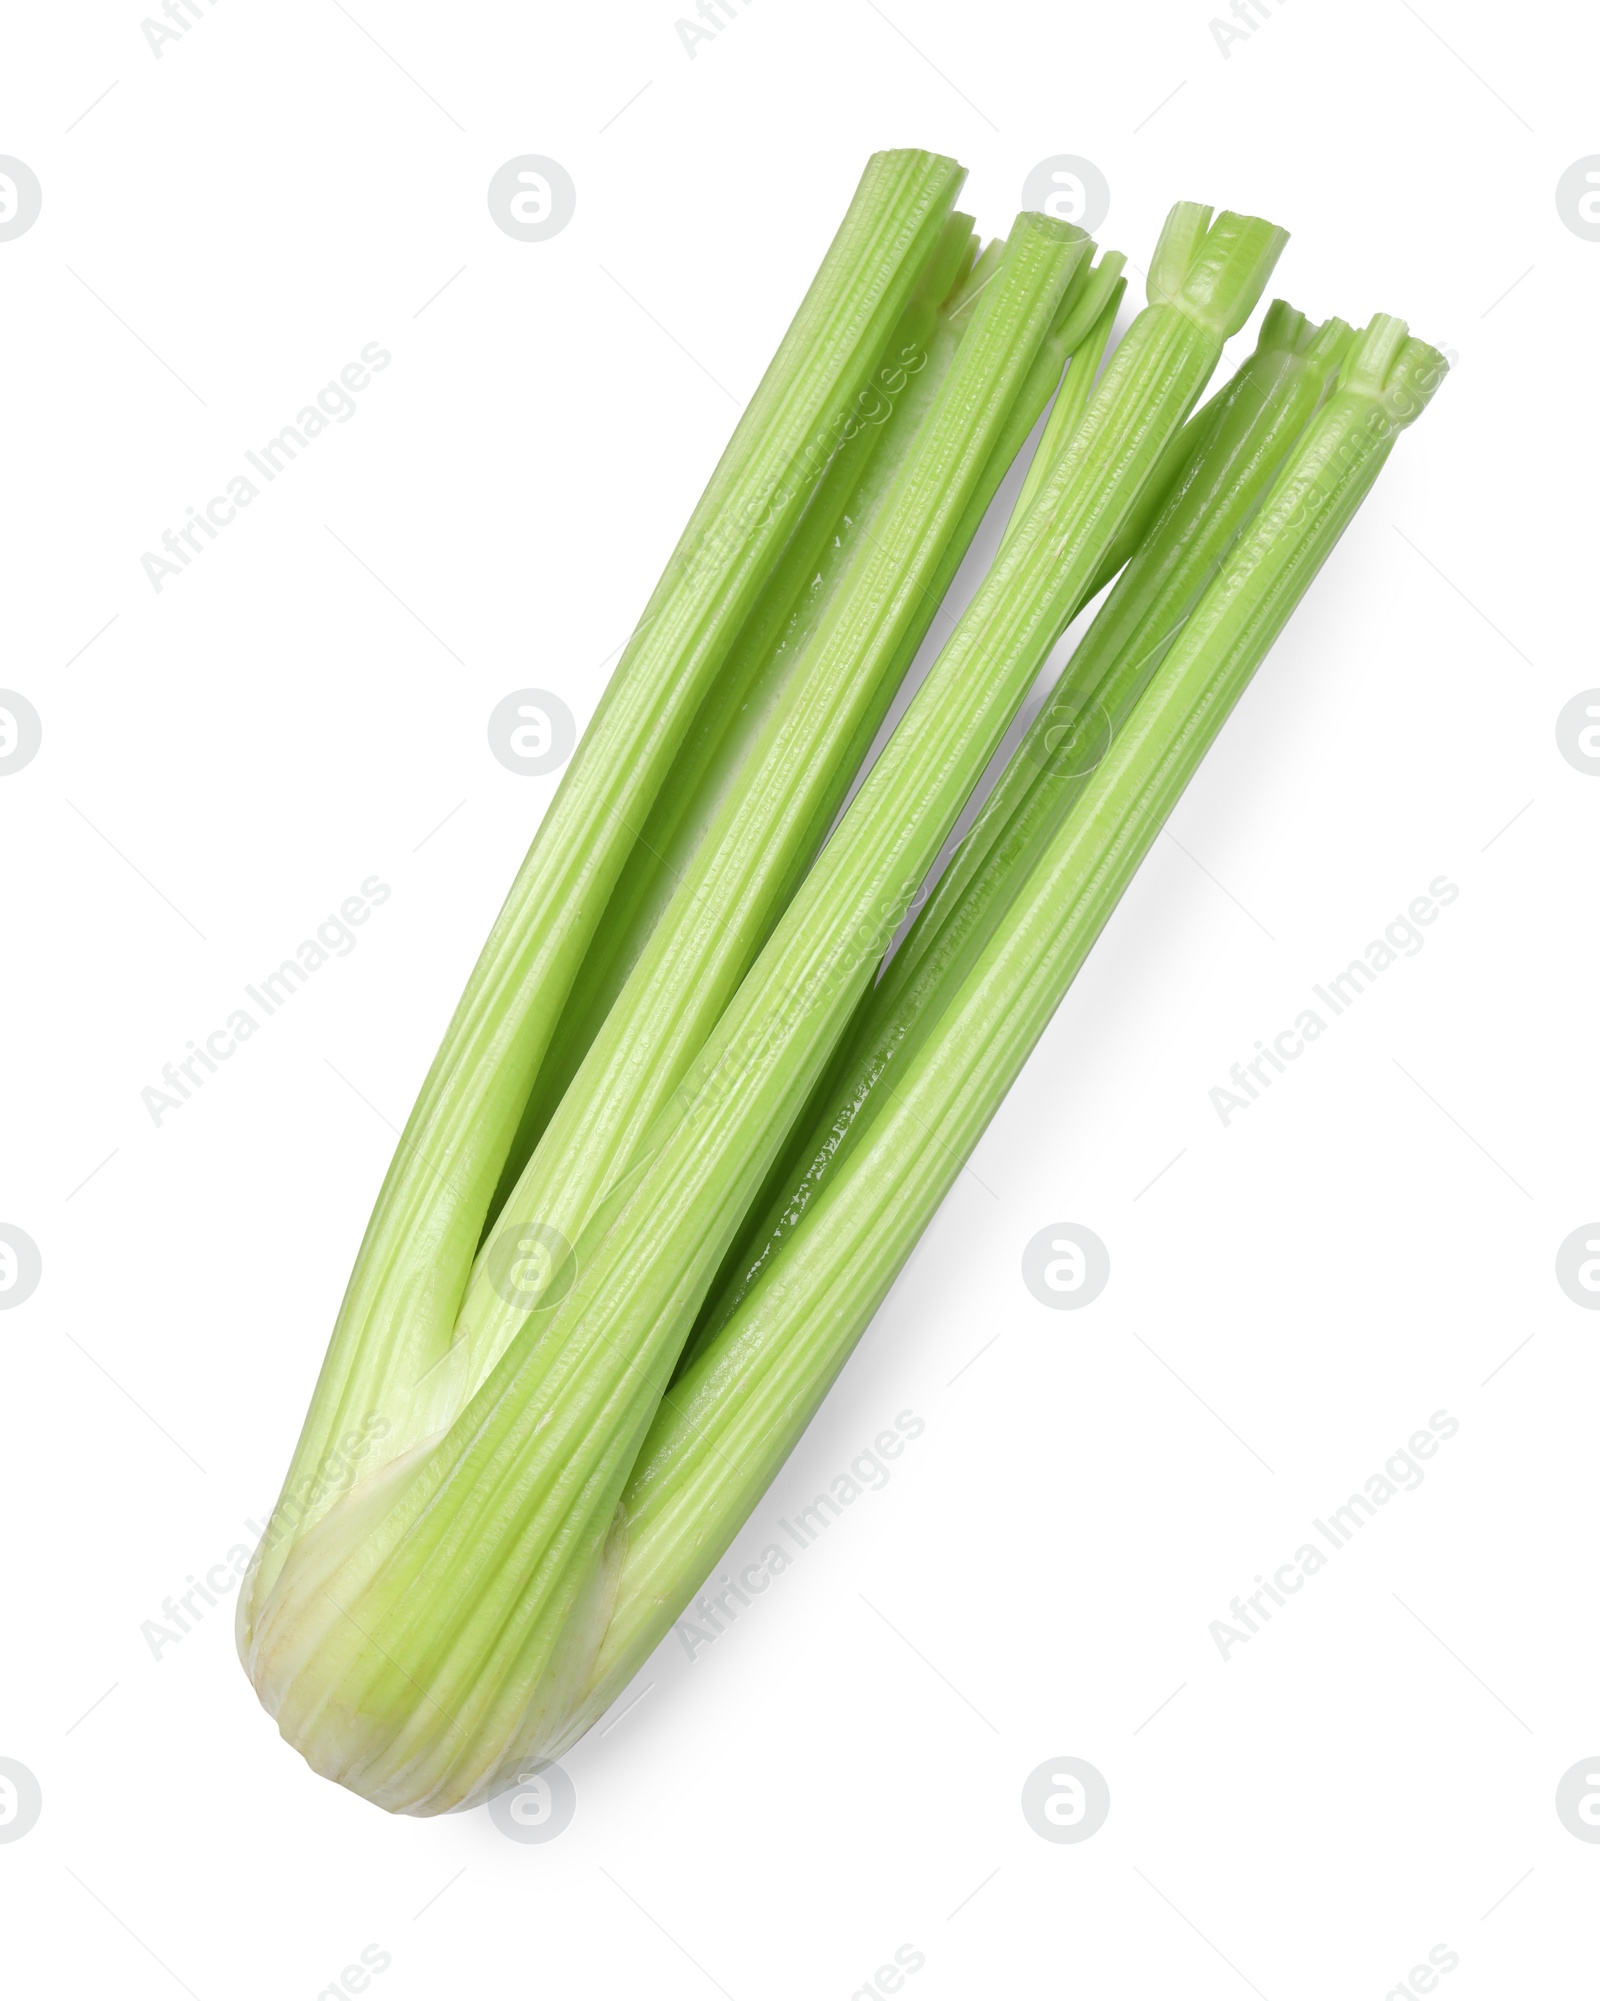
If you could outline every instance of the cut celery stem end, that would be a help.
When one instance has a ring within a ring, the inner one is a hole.
[[[1207,749],[1385,463],[1400,428],[1418,414],[1444,372],[1440,355],[1403,334],[1380,373],[1373,360],[1390,331],[1376,324],[1361,338],[1340,387],[1309,426],[1252,523],[1188,620],[1118,739],[1030,872],[1005,931],[988,942],[932,1036],[912,1057],[882,1117],[736,1312],[663,1403],[623,1496],[628,1534],[615,1607],[591,1685],[556,1744],[568,1744],[612,1702],[694,1596],[798,1438],[1012,1083]]]
[[[1168,498],[1182,468],[1202,446],[1210,428],[1237,380],[1235,375],[1198,408],[1170,444],[1115,541],[1102,570],[1089,590],[1090,599],[1097,595],[1129,561]],[[1277,349],[1295,353],[1318,332],[1302,313],[1277,299],[1267,308],[1258,337],[1256,354]]]

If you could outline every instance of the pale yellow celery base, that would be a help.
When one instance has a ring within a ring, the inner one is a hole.
[[[526,1690],[512,1721],[487,1742],[481,1729],[459,1725],[417,1687],[418,1704],[405,1719],[353,1710],[338,1692],[352,1657],[381,1647],[355,1623],[345,1605],[384,1555],[384,1544],[373,1538],[398,1496],[439,1443],[434,1436],[351,1491],[296,1542],[265,1597],[257,1600],[260,1551],[241,1589],[237,1621],[239,1653],[263,1706],[279,1724],[280,1733],[315,1771],[391,1812],[424,1816],[476,1807],[550,1762],[579,1734],[567,1722],[590,1680],[612,1615],[626,1547],[626,1515],[619,1504],[602,1548],[557,1632],[554,1648]]]

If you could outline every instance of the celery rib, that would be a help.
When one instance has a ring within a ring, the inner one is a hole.
[[[503,1209],[495,1239],[478,1261],[457,1322],[463,1401],[537,1306],[537,1287],[509,1288],[501,1277],[508,1252],[550,1230],[572,1243],[699,1051],[775,921],[781,892],[810,858],[815,829],[831,818],[851,769],[848,751],[892,694],[888,673],[919,641],[939,600],[930,588],[1056,313],[1068,281],[1092,246],[1082,233],[1044,217],[1019,219],[880,510],[820,614],[735,786],[725,797]]]
[[[870,536],[890,482],[911,448],[956,351],[953,302],[973,252],[971,217],[951,215],[942,238],[844,426],[842,438],[657,793],[576,977],[504,1165],[484,1229],[491,1228],[674,891],[692,865],[718,804],[744,781],[754,742],[792,677],[795,663],[863,537]]]
[[[864,1138],[660,1408],[622,1499],[627,1531],[615,1606],[588,1691],[555,1747],[570,1741],[609,1705],[693,1596],[791,1449],[994,1113],[1210,744],[1381,470],[1401,429],[1418,415],[1445,372],[1442,356],[1381,315],[1352,349],[1339,386],[1294,449],[1259,511],[1188,619],[1120,734],[1020,886],[1007,922],[965,974],[933,1033],[913,1052]]]
[[[285,1512],[259,1554],[254,1587],[240,1594],[240,1629],[278,1571],[293,1533],[284,1524],[292,1497],[322,1493],[296,1512],[305,1523],[328,1511],[339,1488],[325,1473],[340,1457],[338,1440],[382,1414],[398,1451],[425,1432],[426,1415],[411,1391],[445,1355],[485,1215],[556,1020],[636,834],[723,662],[877,358],[942,237],[964,174],[954,161],[923,152],[875,155],[796,315],[678,543],[569,766],[485,945],[412,1110],[360,1248],[279,1505]]]
[[[908,1038],[926,1033],[956,970],[969,963],[1005,914],[1009,896],[1033,852],[1069,808],[1160,662],[1163,653],[1326,391],[1352,336],[1342,320],[1316,329],[1280,301],[1268,311],[1255,353],[1213,400],[1211,419],[1193,441],[1165,505],[1092,624],[879,981],[865,996],[793,1141],[709,1300],[682,1366],[748,1290],[882,1100],[884,1074],[908,1055]]]

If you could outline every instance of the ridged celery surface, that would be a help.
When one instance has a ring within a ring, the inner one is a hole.
[[[1106,253],[1094,267],[1079,302],[1069,369],[1058,393],[1013,510],[1013,525],[1026,517],[1047,476],[1081,422],[1127,283],[1121,274],[1127,259],[1120,253]]]
[[[357,1257],[317,1387],[270,1531],[239,1605],[246,1639],[297,1533],[329,1508],[345,1485],[346,1439],[381,1421],[393,1448],[408,1448],[434,1429],[433,1371],[451,1353],[456,1316],[494,1191],[574,976],[603,920],[621,869],[762,588],[884,359],[885,347],[944,238],[964,173],[954,160],[907,150],[876,155],[772,363],[742,416],[626,648],[493,927],[405,1128]]]
[[[456,1345],[463,1403],[552,1288],[537,1283],[538,1253],[555,1286],[571,1271],[564,1247],[575,1243],[700,1050],[772,927],[780,894],[810,859],[818,830],[832,818],[855,767],[848,750],[881,715],[894,691],[887,675],[923,635],[939,601],[930,588],[1076,270],[1093,247],[1081,231],[1042,216],[1020,216],[916,430],[834,591],[822,604],[735,786],[727,790],[514,1189],[475,1268],[459,1318]]]
[[[1400,430],[1420,412],[1445,372],[1442,356],[1381,315],[1354,344],[1337,389],[1306,430],[1257,513],[1182,628],[1130,716],[1020,885],[1004,924],[947,998],[936,1028],[898,1069],[863,1137],[711,1341],[664,1400],[623,1495],[620,1575],[612,1618],[591,1679],[566,1728],[570,1741],[607,1707],[687,1605],[790,1451],[1003,1098],[1154,839],[1259,664],[1379,473]]]
[[[264,1703],[315,1768],[395,1810],[428,1813],[484,1798],[564,1737],[606,1637],[629,1534],[619,1501],[706,1289],[918,885],[1154,465],[1201,392],[1226,340],[1252,311],[1285,238],[1269,224],[1180,204],[1153,259],[1147,306],[1116,350],[1073,436],[711,1035],[575,1242],[572,1282],[547,1309],[523,1321],[458,1414],[451,1369],[415,1370],[394,1460],[270,1552],[240,1607],[243,1653]],[[392,1353],[368,1370],[360,1342],[329,1400],[336,1423],[361,1407],[348,1385],[400,1395]],[[520,1113],[498,1127],[492,1183]],[[408,1245],[408,1260],[432,1267],[438,1245]],[[397,1285],[391,1320],[413,1306]]]
[[[941,605],[1004,478],[1061,381],[1064,364],[1070,373],[1091,354],[1090,375],[1110,322],[1101,306],[1108,296],[1119,301],[1124,285],[1115,275],[1125,261],[1118,253],[1107,253],[1093,268],[1081,263],[1069,283],[1062,306],[1009,413],[998,442],[927,590],[925,604]],[[852,773],[858,771],[885,717],[882,706],[866,716],[840,764]],[[917,649],[918,633],[907,632],[901,655],[885,680],[898,689]],[[817,847],[835,817],[831,804],[810,830],[809,849]],[[1003,245],[991,246],[996,261]]]
[[[865,995],[794,1140],[789,1145],[701,1318],[691,1355],[749,1287],[858,1135],[854,1130],[891,1065],[904,1060],[908,1039],[925,1030],[956,968],[969,964],[1008,908],[1008,900],[1033,853],[1072,804],[1231,544],[1329,387],[1352,336],[1343,320],[1317,328],[1280,300],[1266,313],[1255,352],[1218,395],[1142,544],[1118,580],[877,984]]]
[[[862,543],[880,534],[877,516],[947,374],[970,313],[954,310],[977,247],[970,216],[953,215],[869,381],[840,427],[838,442],[672,765],[629,852],[599,928],[575,978],[501,1175],[490,1215],[496,1218],[678,883],[690,867],[718,806],[744,782],[755,740],[790,682],[796,662]]]
[[[792,1448],[996,1109],[1226,716],[1444,368],[1439,356],[1382,316],[1358,336],[1274,305],[1249,363],[1202,406],[1222,345],[1252,313],[1286,237],[1260,220],[1179,203],[1152,257],[1145,307],[1103,364],[1126,280],[1078,229],[1030,214],[980,253],[952,160],[901,151],[875,156],[820,270],[649,601],[485,946],[379,1193],[280,1502],[239,1600],[239,1650],[264,1705],[314,1768],[390,1810],[424,1815],[478,1803],[563,1750],[604,1711],[691,1600]],[[866,776],[867,753],[1003,478],[1055,396],[996,557]],[[1115,578],[1108,598],[941,876],[929,876],[1052,649],[1079,608]],[[933,882],[897,952],[884,951]]]

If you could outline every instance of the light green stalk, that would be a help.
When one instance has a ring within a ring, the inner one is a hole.
[[[1092,352],[1096,363],[1111,321],[1097,309],[1111,287],[1111,317],[1126,285],[1114,276],[1125,261],[1120,253],[1106,253],[1092,268],[1082,263],[1071,278],[1057,318],[1039,351],[1023,389],[1015,399],[979,486],[972,494],[958,529],[951,537],[926,595],[940,607],[1005,477],[1061,381],[1064,366],[1082,382],[1092,381],[1093,365],[1083,372],[1076,370],[1081,355]],[[866,717],[840,763],[852,776],[860,770],[885,716],[881,709]],[[898,689],[919,647],[923,633],[908,633],[899,659],[886,679]],[[812,826],[810,848],[818,846],[835,816],[831,809]],[[966,312],[982,293],[968,284]],[[1003,245],[993,245],[996,261]],[[799,878],[789,885],[790,895]]]
[[[1011,528],[1026,517],[1048,475],[1075,432],[1086,408],[1127,284],[1121,274],[1127,259],[1120,253],[1108,253],[1099,260],[1078,304],[1070,364],[1013,509]]]
[[[954,312],[977,246],[969,216],[953,216],[869,382],[842,427],[840,442],[730,651],[729,657],[654,799],[572,987],[500,1176],[487,1225],[491,1228],[677,885],[690,870],[717,809],[745,780],[754,744],[790,684],[797,662],[864,540],[881,539],[879,513],[926,420],[972,314]]]
[[[1335,318],[1319,328],[1281,300],[1268,309],[1254,354],[1180,434],[1190,448],[1169,479],[1167,495],[1110,594],[987,800],[890,965],[889,981],[904,979],[940,933],[1003,832],[1015,853],[1015,828],[1064,813],[1074,796],[1071,781],[1090,771],[1232,543],[1258,505],[1283,459],[1333,382],[1353,336],[1346,322]]]
[[[733,663],[665,785],[612,896],[603,931],[590,949],[500,1181],[490,1220],[499,1213],[678,883],[686,876],[718,806],[747,779],[754,746],[861,538],[883,535],[871,512],[886,499],[890,469],[903,465],[954,352],[954,340],[935,335],[927,364],[900,386],[899,359],[915,339],[893,340],[877,387],[893,409],[882,431],[863,427],[860,442],[875,451],[861,479],[841,505],[831,493],[784,558],[740,638]],[[769,913],[777,921],[824,836],[972,542],[997,491],[1069,365],[1084,403],[1123,288],[1121,254],[1107,251],[1093,268],[1079,263],[1021,389],[1013,398],[993,448],[897,652],[841,757]],[[997,237],[971,272],[964,265],[941,313],[943,331],[958,337],[968,326],[1007,245]],[[840,493],[857,465],[841,451],[832,485]],[[774,641],[779,603],[789,605],[788,624]],[[976,241],[969,233],[962,245],[968,264]]]
[[[552,1285],[571,1281],[568,1254],[700,1050],[775,922],[783,893],[805,868],[856,767],[848,752],[880,718],[894,691],[888,674],[915,649],[938,604],[931,587],[1060,306],[1069,281],[1093,249],[1081,231],[1042,216],[1022,215],[947,362],[925,413],[837,584],[804,637],[784,688],[709,825],[495,1224],[468,1287],[456,1330],[457,1405],[464,1403],[533,1312],[553,1305]]]
[[[811,491],[829,463],[912,293],[942,241],[964,173],[953,160],[903,150],[874,156],[808,293],[711,478],[579,745],[484,947],[405,1128],[363,1240],[273,1523],[239,1607],[243,1635],[301,1528],[328,1511],[350,1484],[351,1440],[385,1433],[389,1450],[406,1449],[429,1430],[428,1396],[416,1389],[449,1351],[458,1308],[495,1186],[566,997],[637,835]]]
[[[297,1541],[273,1592],[246,1626],[246,1658],[262,1700],[313,1766],[393,1810],[430,1813],[483,1798],[564,1737],[607,1630],[628,1534],[618,1503],[705,1290],[910,899],[1156,459],[1203,387],[1224,342],[1251,312],[1285,238],[1268,224],[1180,204],[1156,251],[1147,307],[1116,351],[1075,434],[1018,534],[1008,543],[699,1056],[575,1246],[575,1280],[557,1304],[522,1327],[451,1428],[358,1490]]]
[[[614,1610],[591,1680],[550,1750],[554,1756],[603,1713],[685,1609],[794,1445],[999,1105],[1165,820],[1254,672],[1381,469],[1400,429],[1418,414],[1445,371],[1442,357],[1382,315],[1361,336],[1331,397],[1292,454],[1263,505],[1177,637],[1123,729],[1028,874],[1006,919],[953,993],[934,1033],[909,1057],[876,1119],[729,1319],[661,1404],[623,1495],[620,1572]]]
[[[680,1370],[749,1289],[887,1095],[883,1079],[931,1028],[947,995],[999,923],[1038,849],[1072,805],[1231,544],[1265,494],[1279,466],[1326,392],[1352,338],[1343,320],[1318,328],[1281,301],[1268,311],[1254,355],[1213,400],[1213,413],[1143,544],[1120,578],[879,981],[864,997],[827,1073],[711,1294]]]

